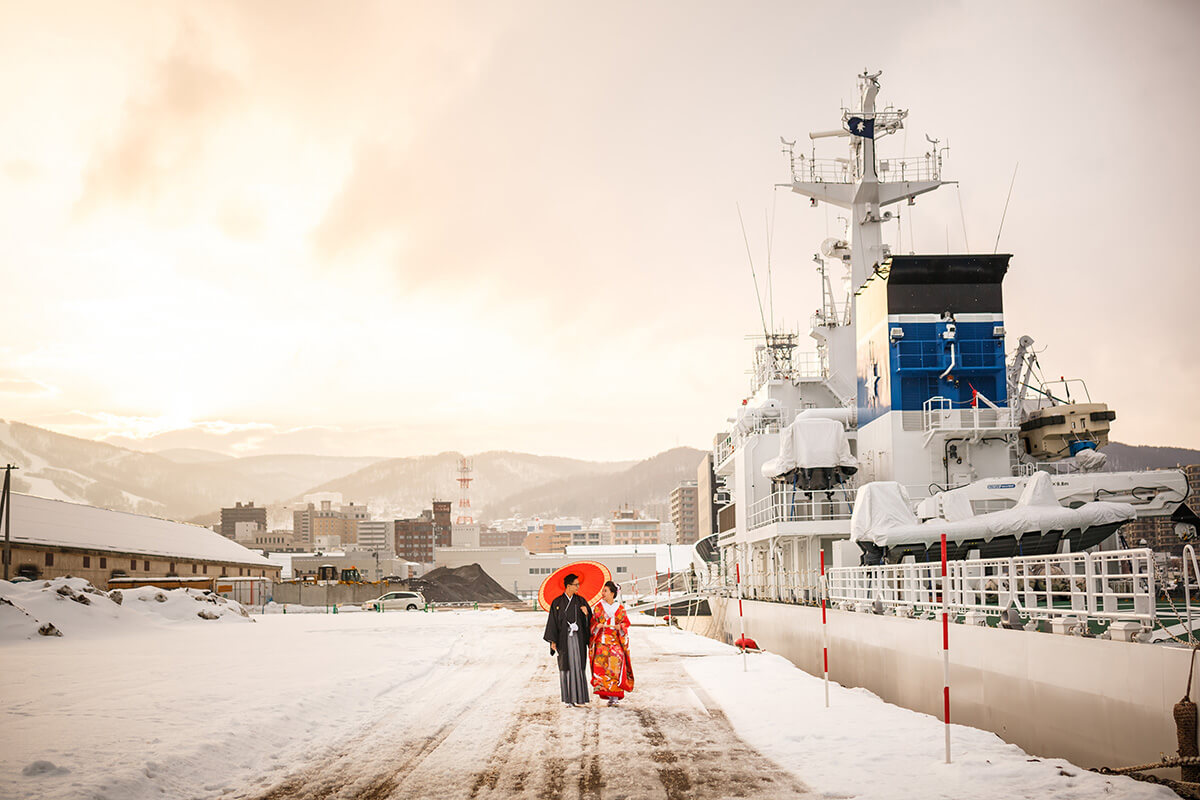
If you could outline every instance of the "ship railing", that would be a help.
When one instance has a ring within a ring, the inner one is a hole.
[[[819,380],[827,378],[829,373],[827,360],[822,353],[812,352],[794,352],[788,366],[780,367],[768,361],[759,361],[755,365],[751,387],[754,392],[771,379],[795,381],[806,380]]]
[[[749,510],[749,526],[751,530],[775,523],[849,519],[852,513],[855,490],[842,488],[811,491],[788,487],[774,489],[770,494],[754,503]]]
[[[1192,624],[1191,585],[1189,581],[1189,565],[1191,569],[1191,578],[1200,582],[1200,565],[1197,561],[1195,550],[1191,544],[1186,544],[1183,549],[1182,558],[1182,581],[1185,593],[1186,627],[1189,645],[1194,644],[1194,630]]]
[[[1051,462],[1040,461],[1036,462],[1023,462],[1018,464],[1018,475],[1027,477],[1039,471],[1043,471],[1053,475],[1059,475],[1074,474],[1080,472],[1078,466],[1073,459]],[[1097,471],[1102,472],[1112,472],[1115,466],[1107,463]]]
[[[792,181],[820,183],[854,183],[860,177],[854,163],[848,158],[816,159],[798,155],[792,165]],[[940,169],[937,159],[930,155],[912,157],[881,159],[877,162],[876,174],[880,182],[891,183],[909,181],[940,181]]]
[[[975,402],[969,408],[955,407],[955,402],[946,397],[936,396],[924,401],[922,408],[922,425],[928,435],[941,431],[980,431],[1010,429],[1015,427],[1013,409],[999,406],[979,393]]]
[[[778,569],[744,575],[742,589],[743,597],[747,599],[774,602],[805,603],[813,601],[817,598],[820,586],[818,570],[792,570]],[[729,590],[735,593],[736,587],[730,586]]]
[[[931,156],[912,157],[884,159],[878,160],[877,174],[880,182],[926,181],[940,181],[940,170],[936,159]]]
[[[750,438],[766,434],[779,433],[793,421],[798,411],[794,409],[779,408],[747,425],[743,422],[738,424],[732,432],[715,445],[713,453],[714,468],[719,468],[740,447]]]
[[[854,183],[858,178],[855,167],[851,160],[846,158],[826,159],[814,159],[799,155],[793,163],[792,168],[793,181],[798,182],[831,183]]]
[[[1081,624],[1089,619],[1136,621],[1149,628],[1155,621],[1155,577],[1152,551],[1145,548],[1091,553],[1074,553],[994,559],[957,560],[949,562],[944,584],[939,561],[863,567],[839,567],[827,571],[829,602],[848,610],[864,610],[905,616],[940,612],[943,587],[949,612],[958,616],[977,611],[985,616],[997,616],[1011,607],[1030,620],[1055,620],[1073,617]]]

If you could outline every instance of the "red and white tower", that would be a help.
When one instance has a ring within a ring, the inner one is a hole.
[[[457,479],[460,485],[460,494],[458,504],[458,514],[455,521],[455,525],[472,525],[473,521],[469,493],[470,484],[473,479],[472,474],[473,469],[472,464],[467,458],[463,457],[460,462],[458,471],[459,475]]]

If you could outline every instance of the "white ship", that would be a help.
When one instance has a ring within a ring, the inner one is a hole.
[[[1089,767],[1153,760],[1176,748],[1170,705],[1185,686],[1189,650],[1149,642],[1190,642],[1200,616],[1162,596],[1166,579],[1153,551],[1122,540],[1122,525],[1146,517],[1171,517],[1182,540],[1195,536],[1197,519],[1187,505],[1188,482],[1182,470],[1112,471],[1104,453],[1115,412],[1091,399],[1081,381],[1041,382],[1031,339],[1022,335],[1008,352],[1002,289],[1011,254],[900,254],[884,239],[901,210],[948,183],[942,173],[945,148],[935,139],[919,158],[884,157],[880,143],[905,127],[908,111],[877,105],[880,73],[858,75],[859,107],[842,110],[839,126],[809,134],[813,151],[803,154],[785,140],[793,192],[849,212],[846,233],[819,243],[822,306],[810,319],[815,352],[801,353],[798,334],[766,330],[756,352],[751,390],[714,442],[710,491],[717,500],[716,533],[698,543],[713,612],[709,633],[732,641],[742,631],[812,673],[873,690],[891,703],[942,714],[941,625],[929,620],[948,613],[951,647],[946,675],[969,690],[956,701],[956,721],[993,731],[1036,754],[1064,756]],[[849,145],[840,158],[816,157],[831,142]],[[1189,544],[1184,565],[1199,566]],[[828,634],[829,656],[823,664],[822,643]],[[813,606],[828,602],[831,618]],[[941,568],[944,534],[948,568]]]
[[[1081,382],[1038,383],[1031,338],[1023,336],[1007,359],[1002,287],[1011,254],[898,254],[885,242],[884,225],[898,216],[889,209],[942,187],[943,148],[933,139],[928,153],[914,158],[882,158],[876,149],[880,140],[903,129],[908,111],[876,107],[880,73],[859,75],[860,109],[843,109],[839,128],[812,133],[813,155],[798,154],[788,142],[792,192],[848,210],[848,236],[821,242],[822,307],[810,320],[816,353],[800,354],[796,334],[767,332],[756,352],[752,390],[714,446],[714,473],[730,500],[721,510],[718,545],[725,563],[740,563],[752,595],[781,600],[815,597],[821,551],[830,566],[937,561],[940,557],[940,533],[948,534],[950,559],[1008,558],[1119,548],[1119,527],[1138,517],[1175,515],[1186,538],[1195,519],[1185,504],[1188,482],[1182,470],[1109,472],[1103,450],[1115,412],[1089,399]],[[850,146],[845,158],[817,159],[816,142],[842,138]],[[833,547],[838,541],[852,541],[856,548]]]

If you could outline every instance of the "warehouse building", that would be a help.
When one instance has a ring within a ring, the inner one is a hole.
[[[220,577],[263,577],[277,582],[281,566],[208,528],[124,512],[15,493],[11,497],[11,539],[4,550],[8,576],[44,579],[66,576],[80,577],[103,589],[111,578]]]

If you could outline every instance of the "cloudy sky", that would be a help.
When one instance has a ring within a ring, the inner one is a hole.
[[[191,446],[238,454],[285,452],[390,455],[506,449],[597,459],[641,458],[676,445],[707,446],[744,394],[758,312],[736,208],[742,207],[760,281],[765,281],[767,225],[774,215],[773,300],[776,323],[802,328],[820,300],[810,255],[838,227],[837,212],[772,187],[789,177],[778,139],[836,127],[863,68],[883,69],[881,101],[909,109],[908,129],[881,144],[884,155],[921,155],[927,132],[950,142],[944,176],[963,182],[922,198],[900,225],[902,251],[992,251],[1014,168],[1019,164],[1000,249],[1015,253],[1005,290],[1009,336],[1033,335],[1046,373],[1080,377],[1119,413],[1113,437],[1129,443],[1200,447],[1197,266],[1193,240],[1200,178],[1195,97],[1200,7],[1193,3],[765,3],[129,2],[9,3],[0,4],[0,275],[0,417],[145,449]]]

